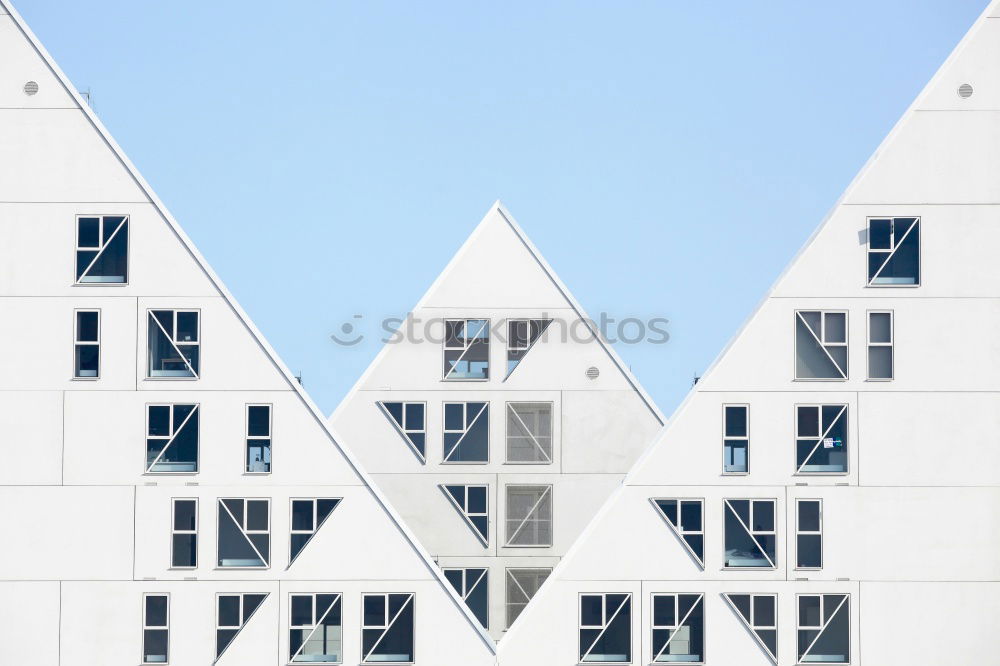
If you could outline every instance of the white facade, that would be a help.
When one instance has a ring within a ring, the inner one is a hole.
[[[674,662],[740,666],[807,663],[893,665],[998,663],[1000,643],[992,626],[1000,608],[1000,470],[993,462],[1000,395],[1000,349],[995,340],[1000,314],[994,256],[1000,198],[1000,4],[994,2],[911,107],[747,323],[693,390],[658,439],[567,555],[500,646],[501,664],[647,663]],[[749,595],[761,595],[753,616],[738,611]],[[689,500],[687,518],[675,518],[673,500]],[[742,474],[740,450],[748,440],[749,468]],[[749,410],[748,430],[740,419],[743,405]],[[816,405],[829,407],[826,417],[817,416]],[[730,469],[723,468],[728,444]]]

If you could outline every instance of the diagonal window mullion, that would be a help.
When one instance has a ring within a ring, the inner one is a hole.
[[[147,468],[147,472],[152,470],[164,455],[191,418],[198,409],[200,405],[195,405],[194,407],[177,429],[173,431],[170,437],[157,456],[154,460]],[[172,427],[173,423],[173,417],[175,404],[170,406],[171,412],[170,418]]]
[[[727,508],[729,509],[751,539],[771,565],[773,567],[777,566],[759,542],[754,534],[731,505],[730,500],[726,499]],[[749,510],[752,516],[753,508],[753,501],[751,500],[749,504]]]
[[[581,659],[581,663],[586,661],[591,652],[606,632],[625,605],[630,599],[630,595],[627,594],[610,618],[605,621],[602,628]],[[602,610],[607,597],[603,595],[602,600]]]
[[[826,348],[826,346],[815,333],[810,325],[805,320],[802,316],[801,312],[796,312],[797,316],[801,319],[807,330],[812,337],[823,352],[842,376],[842,378],[846,378],[846,374],[839,364],[830,354]],[[821,313],[821,326],[823,326],[825,320]]]
[[[488,570],[484,568],[477,579],[471,586],[467,584],[467,579],[465,580],[466,586],[466,592],[463,597],[463,600],[468,600],[468,597],[475,591],[478,586],[484,579]],[[463,577],[467,577],[468,571],[467,569],[463,571]]]
[[[113,233],[105,242],[103,239],[103,225],[106,223],[104,217],[100,218],[101,224],[99,231],[101,237],[99,240],[102,244],[100,249],[88,265],[80,275],[80,279],[87,276],[90,270],[103,254],[122,228],[124,228],[129,218],[125,216]]]
[[[323,626],[323,622],[332,611],[335,606],[340,603],[341,595],[337,594],[335,599],[323,614],[316,622],[309,634],[303,640],[299,647],[289,661],[294,662],[295,658],[299,656],[301,652],[319,628]],[[318,600],[317,595],[312,595],[313,609],[315,614],[315,605]]]
[[[507,539],[508,544],[512,543],[521,530],[527,523],[529,521],[549,492],[551,488],[548,485],[533,506],[525,516],[525,517],[518,526],[516,530]]]
[[[155,322],[177,354],[184,362],[193,377],[197,377],[198,375],[194,370],[187,358],[181,351],[173,339],[172,335],[169,335],[157,318],[150,311],[149,317]],[[174,318],[174,326],[176,330],[176,319],[177,311],[171,311]]]
[[[238,627],[218,627],[221,629],[236,629],[236,633],[232,636],[221,653],[213,660],[213,664],[217,662],[242,631],[266,600],[270,593],[263,593],[264,597],[256,607],[244,621],[243,614],[245,603],[245,593],[239,594],[240,603],[239,608],[239,619],[241,623]]]
[[[746,595],[749,600],[751,617],[748,621],[742,614],[736,606],[732,598],[734,596],[741,596],[724,593],[723,596],[734,611],[740,620],[749,630],[751,635],[759,645],[771,658],[774,663],[777,663],[777,657],[763,641],[756,631],[761,630],[770,630],[777,631],[777,627],[776,623],[765,627],[757,625],[754,620],[756,614],[755,610],[754,599],[760,596],[774,598],[777,604],[776,595],[769,595],[750,594]]]
[[[413,599],[413,595],[409,594],[406,600],[386,626],[377,641],[373,645],[367,654],[366,653],[361,661],[367,661],[368,657],[376,650],[394,624]],[[386,607],[388,610],[388,597],[386,600]]]
[[[831,422],[829,426],[823,431],[810,452],[796,470],[796,472],[800,472],[802,467],[806,465],[815,453],[819,446],[837,423],[846,410],[848,405],[843,405],[841,410]],[[820,406],[819,413],[820,420],[822,420],[822,406]]]
[[[892,236],[893,245],[892,249],[886,258],[869,282],[871,282],[880,277],[881,273],[912,231],[917,225],[916,221],[912,222],[910,226],[898,242],[895,239],[895,230],[896,222],[893,218],[893,238]]]
[[[816,643],[826,630],[830,624],[840,611],[844,604],[848,601],[849,595],[844,594],[844,597],[833,613],[829,617],[826,622],[824,622],[816,636],[811,642],[807,648],[802,654],[799,660],[807,656]],[[822,604],[821,609],[825,608],[825,597],[821,596]]]
[[[449,459],[454,451],[459,447],[485,410],[488,404],[484,402],[482,407],[473,419],[472,421],[467,423],[464,431],[460,437],[452,447],[445,455],[445,460]],[[467,421],[468,409],[468,403],[464,403],[464,415]]]
[[[513,407],[512,403],[508,403],[508,407],[528,434],[533,444],[544,457],[547,462],[551,462],[551,458],[545,451],[521,417]]]
[[[683,626],[695,609],[702,601],[704,594],[699,594],[697,599],[678,624],[676,624],[668,639],[657,653],[653,660],[654,664],[676,636],[678,632],[677,630]],[[680,595],[674,595],[675,604],[679,604]]]
[[[447,380],[465,357],[471,350],[474,344],[472,340],[478,339],[478,335],[485,329],[488,324],[489,320],[483,320],[484,322],[474,336],[470,338],[468,335],[467,319],[463,325],[463,332],[466,334],[464,338],[464,348],[462,352],[452,365],[445,377]]]
[[[232,513],[224,501],[220,500],[220,502],[227,513],[240,532],[244,537],[255,553],[265,565],[269,565],[269,560],[262,555],[253,542],[244,528]],[[244,500],[244,515],[246,514],[247,508],[246,502]]]

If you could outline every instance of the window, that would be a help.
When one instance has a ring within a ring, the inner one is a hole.
[[[670,528],[703,570],[704,567],[704,542],[703,499],[653,499],[654,504],[666,520]]]
[[[363,613],[362,644],[363,663],[408,663],[414,661],[414,595],[410,593],[392,593],[388,594],[362,594]]]
[[[919,231],[919,218],[869,218],[868,241],[868,285],[873,286],[916,286],[920,284]]]
[[[796,499],[796,569],[819,569],[823,567],[822,552],[822,499]]]
[[[462,319],[458,320],[445,320],[444,361],[444,380],[484,380],[489,378],[489,346],[490,324],[488,319]]]
[[[311,498],[309,499],[291,499],[291,526],[289,566],[293,563],[304,548],[315,535],[340,502],[340,498]]]
[[[153,404],[147,406],[146,473],[192,473],[198,471],[199,425],[199,404],[172,404],[166,405]]]
[[[337,593],[325,594],[290,594],[290,618],[289,663],[341,663],[343,656],[342,606],[342,595]]]
[[[446,495],[473,530],[475,534],[484,546],[488,545],[488,485],[442,485]]]
[[[893,313],[889,311],[868,311],[868,380],[893,380],[893,343],[894,339],[893,322]]]
[[[107,216],[77,216],[76,267],[76,282],[83,284],[103,283],[108,284],[123,284],[128,281],[127,266],[128,244],[128,216]]]
[[[723,420],[724,470],[724,474],[745,474],[749,472],[749,466],[748,405],[723,405]]]
[[[194,498],[173,498],[172,503],[171,560],[171,568],[197,568],[198,514],[198,500]]]
[[[850,641],[849,594],[822,594],[820,595],[798,595],[797,654],[797,663],[802,664],[818,663],[837,664],[850,664]]]
[[[506,510],[507,546],[552,546],[553,507],[552,502],[552,486],[548,485],[532,486],[506,486]]]
[[[726,499],[724,514],[724,567],[729,568],[776,568],[775,499]]]
[[[148,378],[195,378],[199,377],[200,359],[200,313],[196,310],[148,310]]]
[[[514,370],[551,323],[552,319],[512,319],[508,322],[507,378]]]
[[[229,567],[265,568],[269,566],[270,544],[269,499],[218,499],[218,567]]]
[[[835,474],[846,473],[848,469],[847,450],[847,405],[797,405],[796,410],[796,473],[830,473]]]
[[[519,568],[506,570],[506,615],[507,629],[511,626],[553,570],[549,568]]]
[[[397,430],[421,461],[425,462],[426,428],[426,404],[422,402],[377,402],[379,406],[390,419]]]
[[[443,572],[446,578],[452,585],[456,591],[463,599],[484,628],[488,628],[488,568],[444,568]]]
[[[263,405],[247,404],[246,409],[246,473],[265,474],[271,472],[271,458],[272,412],[271,405]]]
[[[776,665],[777,663],[777,594],[723,594],[758,643]]]
[[[168,664],[169,653],[168,649],[169,639],[169,598],[168,594],[151,593],[143,595],[143,641],[142,664]]]
[[[683,662],[688,663],[704,663],[704,623],[703,594],[653,594],[652,599],[652,649],[654,654],[653,663]]]
[[[552,403],[542,402],[507,402],[506,435],[507,463],[552,463]]]
[[[444,402],[444,450],[443,463],[486,463],[489,459],[489,402]]]
[[[580,594],[579,663],[597,662],[604,663],[631,663],[631,593],[603,593],[601,594]]]
[[[75,310],[74,343],[74,378],[97,379],[100,375],[100,310]]]
[[[240,594],[217,594],[216,643],[216,659],[219,658],[267,597],[267,593],[244,593]]]
[[[817,311],[796,311],[795,316],[795,354],[796,358],[795,371],[795,379],[816,380],[840,380],[848,377],[847,313],[843,311]]]

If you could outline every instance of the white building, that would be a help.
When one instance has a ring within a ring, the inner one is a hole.
[[[994,1],[903,117],[743,328],[676,412],[658,440],[582,535],[499,646],[501,664],[650,663],[703,663],[718,666],[813,663],[870,665],[997,664],[1000,645],[995,626],[1000,609],[1000,468],[993,459],[1000,411],[1000,273],[996,269],[994,243],[1000,243],[1000,6]]]
[[[127,666],[146,664],[408,663],[461,666],[494,664],[494,643],[345,449],[335,441],[317,410],[7,1],[0,0],[0,343],[6,351],[0,364],[0,504],[5,519],[0,554],[0,664]]]
[[[662,426],[660,413],[584,312],[509,214],[498,202],[488,213],[332,416],[333,429],[346,441],[353,442],[360,461],[493,636],[499,639]]]

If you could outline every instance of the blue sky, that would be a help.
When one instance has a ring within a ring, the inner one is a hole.
[[[323,0],[174,2],[20,0],[15,5],[79,89],[89,89],[98,114],[279,353],[325,412],[332,410],[379,350],[377,321],[412,308],[495,199],[502,200],[590,314],[669,318],[667,345],[618,345],[617,350],[668,415],[730,338],[866,159],[986,5],[986,0],[878,0],[727,2],[400,2]],[[333,344],[328,335],[360,313],[365,342],[350,349]]]

